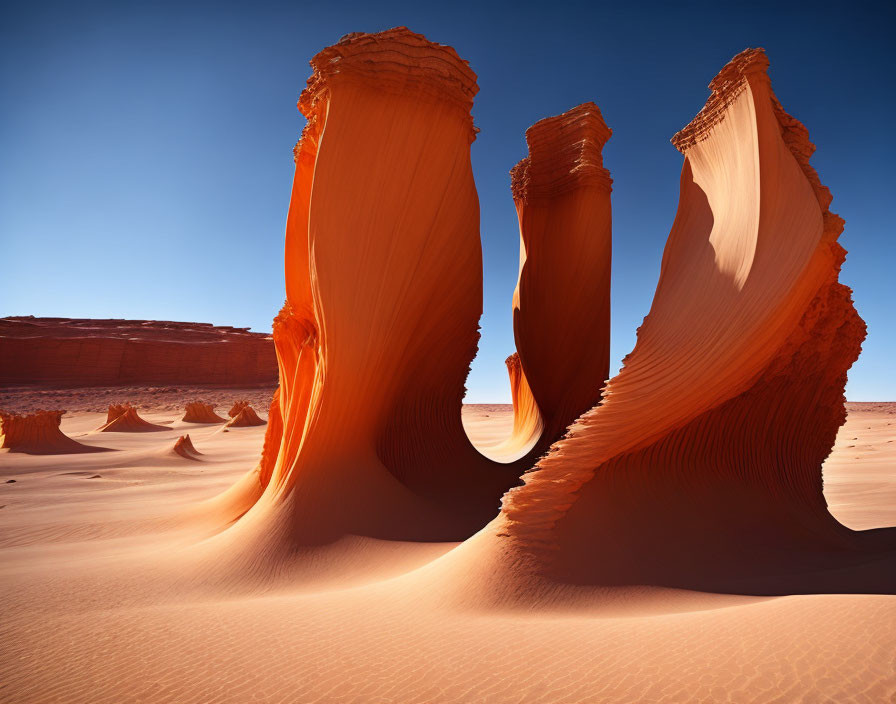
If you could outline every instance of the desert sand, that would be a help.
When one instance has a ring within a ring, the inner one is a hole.
[[[286,302],[272,325],[281,384],[273,391],[222,400],[169,391],[165,410],[138,396],[111,399],[104,417],[82,391],[52,395],[70,414],[5,415],[0,547],[3,557],[2,695],[11,701],[298,702],[404,702],[891,701],[896,695],[896,544],[895,403],[845,405],[846,372],[859,355],[866,328],[838,274],[846,253],[836,241],[844,226],[809,159],[814,149],[804,126],[784,111],[771,88],[764,51],[747,48],[712,80],[706,106],[672,140],[683,156],[679,210],[669,233],[654,301],[620,372],[609,377],[610,176],[600,154],[611,133],[593,102],[538,122],[526,134],[529,153],[511,173],[520,230],[520,274],[512,305],[516,349],[506,361],[514,405],[463,408],[464,384],[476,348],[482,296],[478,203],[469,160],[476,75],[453,49],[400,27],[378,34],[353,33],[317,54],[298,106],[308,122],[297,145],[285,245]],[[26,394],[7,394],[13,410],[35,410]],[[107,451],[53,455],[66,442]]]
[[[352,576],[264,589],[235,583],[209,588],[188,567],[201,527],[190,520],[192,510],[231,486],[259,456],[265,427],[236,428],[182,423],[176,411],[140,408],[146,420],[172,428],[164,433],[94,433],[106,414],[76,411],[63,417],[61,430],[81,443],[112,447],[116,452],[62,456],[0,455],[0,581],[4,616],[0,628],[0,700],[11,702],[474,702],[793,701],[888,702],[896,695],[896,598],[865,595],[736,596],[673,589],[607,588],[597,603],[558,610],[484,609],[463,604],[464,582],[447,594],[427,575],[455,550],[456,545],[346,540],[339,549],[365,567]],[[824,467],[825,497],[835,518],[854,530],[896,525],[896,404],[849,404],[849,416]],[[511,429],[514,417],[509,406],[466,406],[463,423],[478,446],[501,441]],[[189,461],[170,452],[177,438],[188,432],[201,457]]]

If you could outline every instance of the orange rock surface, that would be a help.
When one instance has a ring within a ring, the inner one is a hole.
[[[126,413],[130,405],[128,404],[110,404],[107,411],[106,424],[110,423]]]
[[[27,316],[0,318],[0,385],[32,384],[77,387],[141,384],[204,384],[236,387],[250,385],[275,384],[277,380],[277,362],[270,336],[251,332],[247,328],[218,327],[208,324],[165,321],[40,318]]]
[[[128,404],[111,404],[108,410],[106,423],[99,428],[98,432],[149,432],[169,430],[167,426],[150,423],[139,416],[136,409]]]
[[[608,383],[603,403],[582,416],[519,486],[506,494],[501,515],[479,536],[495,559],[486,578],[501,596],[512,600],[516,574],[530,585],[533,572],[553,584],[645,584],[758,593],[786,593],[823,588],[844,591],[890,589],[896,580],[874,549],[895,542],[891,533],[851,531],[829,515],[822,491],[821,466],[845,417],[843,392],[847,370],[858,356],[866,328],[852,305],[849,289],[836,281],[845,253],[836,241],[844,222],[827,209],[832,198],[807,160],[814,150],[804,127],[782,109],[771,89],[764,52],[750,49],[735,57],[710,84],[712,95],[694,121],[672,140],[684,156],[679,209],[668,240],[653,304],[620,373]]]
[[[184,422],[204,424],[208,424],[224,422],[225,419],[217,415],[212,404],[206,403],[199,401],[186,403],[185,413],[182,419]]]
[[[186,459],[196,461],[200,460],[202,455],[193,445],[189,434],[185,434],[177,439],[171,451],[175,454]]]
[[[514,421],[511,435],[494,448],[488,448],[491,455],[498,457],[513,457],[524,453],[522,460],[527,461],[544,444],[544,422],[522,367],[518,352],[514,353],[505,359],[509,378],[514,416]]]
[[[772,94],[761,50],[741,53],[715,78],[706,108],[673,140],[684,155],[679,209],[668,240],[654,302],[622,371],[605,386],[610,182],[598,155],[609,132],[589,103],[532,128],[529,155],[513,176],[523,252],[513,316],[519,351],[506,359],[514,410],[495,404],[464,408],[468,435],[506,464],[479,455],[459,423],[464,380],[476,343],[481,298],[476,203],[469,163],[473,75],[452,50],[398,29],[349,37],[315,57],[314,74],[299,103],[309,122],[296,151],[296,172],[286,236],[286,303],[273,324],[281,384],[271,400],[266,429],[205,428],[201,458],[187,436],[104,435],[121,451],[108,462],[4,455],[0,502],[0,601],[3,605],[0,678],[8,701],[123,702],[405,702],[551,704],[562,702],[884,702],[896,692],[896,535],[896,404],[855,404],[822,471],[843,416],[845,373],[858,354],[865,329],[838,277],[844,253],[836,242],[843,222],[828,211],[830,196],[807,161],[814,147]],[[63,422],[74,437],[98,422],[86,412]],[[230,408],[231,424],[254,412],[245,400]],[[133,408],[110,407],[109,423],[126,420]],[[564,435],[563,421],[598,400]],[[215,488],[234,480],[228,492],[208,500]],[[172,407],[169,399],[155,397],[155,411]]]
[[[231,409],[231,419],[225,425],[225,427],[246,427],[263,425],[267,422],[260,418],[252,407],[246,402],[241,402],[245,405],[240,405],[238,409]]]
[[[286,554],[353,535],[392,539],[441,540],[465,538],[487,521],[496,498],[582,411],[586,412],[505,498],[500,516],[457,554],[494,555],[476,567],[499,593],[518,595],[536,576],[550,584],[644,584],[743,591],[801,589],[800,575],[820,570],[836,582],[841,556],[889,538],[852,533],[826,512],[819,469],[843,420],[844,375],[858,354],[865,329],[837,275],[845,253],[836,241],[843,222],[827,210],[830,196],[807,161],[813,148],[802,125],[784,112],[771,90],[764,52],[750,49],[737,57],[713,80],[707,106],[673,141],[684,155],[680,205],[666,248],[654,302],[623,369],[601,392],[608,367],[611,181],[599,154],[610,133],[593,103],[540,122],[527,133],[530,155],[513,170],[513,191],[520,222],[522,267],[513,307],[518,353],[508,359],[515,414],[514,432],[501,449],[518,457],[507,465],[485,459],[468,443],[459,420],[463,383],[477,345],[476,322],[481,311],[481,263],[469,150],[474,134],[469,112],[476,79],[454,51],[401,28],[373,35],[353,34],[317,55],[299,107],[309,120],[298,146],[286,246],[287,301],[273,324],[281,380],[260,465],[216,503],[232,526],[222,538],[260,568],[261,555]],[[864,587],[889,577],[869,566]]]
[[[258,476],[270,475],[267,490],[240,524],[249,526],[264,514],[297,524],[293,533],[304,542],[355,531],[384,537],[440,523],[439,509],[420,499],[452,483],[456,487],[445,503],[471,490],[482,491],[467,463],[457,461],[454,478],[438,476],[457,454],[488,465],[467,441],[460,419],[463,386],[477,343],[477,321],[481,311],[481,254],[478,233],[478,205],[468,153],[475,133],[469,111],[476,89],[475,76],[453,50],[401,28],[375,35],[355,34],[320,52],[311,62],[314,72],[298,104],[308,122],[295,151],[296,171],[287,224],[285,260],[287,301],[274,323],[274,339],[282,373],[278,404],[283,423],[272,423],[265,448],[279,444],[278,459]],[[482,478],[494,501],[512,480],[510,471]]]
[[[524,247],[533,249],[521,270],[519,318],[525,350],[539,382],[551,434],[547,434],[521,364],[508,363],[518,416],[514,435],[496,451],[510,463],[487,460],[469,441],[460,422],[464,383],[478,343],[477,324],[482,311],[482,270],[478,202],[468,153],[476,132],[470,114],[477,78],[455,51],[402,28],[374,34],[351,34],[313,58],[314,71],[298,103],[308,122],[294,151],[296,168],[287,225],[285,253],[287,302],[273,323],[281,380],[260,466],[221,500],[235,517],[253,507],[236,528],[253,532],[260,543],[283,538],[309,544],[351,533],[385,538],[450,539],[467,537],[497,513],[499,497],[580,412],[596,402],[607,373],[609,250],[609,177],[601,164],[600,149],[610,134],[593,103],[537,124],[530,133],[531,167],[514,171]],[[547,297],[561,290],[574,322],[592,347],[558,372],[547,369],[549,336],[567,334],[549,319]],[[551,238],[563,252],[580,249],[579,261],[595,270],[564,271],[560,260],[548,252]],[[576,393],[552,395],[545,390],[560,379],[575,379]],[[292,525],[291,530],[262,536],[260,527],[268,520]],[[550,327],[540,346],[530,332],[541,323]],[[550,228],[544,220],[553,215],[560,221]],[[552,165],[550,151],[563,153]]]
[[[236,417],[243,409],[250,406],[250,402],[247,400],[236,400],[233,404],[228,412],[228,416],[232,418]]]
[[[609,375],[611,230],[610,196],[612,180],[602,161],[602,148],[611,135],[595,103],[584,103],[563,114],[541,120],[525,132],[530,154],[512,170],[512,191],[518,215],[521,238],[519,279],[513,301],[514,336],[523,374],[544,422],[544,436],[550,442],[560,437],[569,424],[600,401],[600,392]]]
[[[24,415],[0,412],[0,448],[15,452],[21,452],[31,454],[66,454],[102,451],[106,449],[84,445],[62,433],[59,426],[65,411],[55,410],[51,411],[39,411],[35,413]]]

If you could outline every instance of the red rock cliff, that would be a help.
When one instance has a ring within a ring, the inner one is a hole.
[[[276,356],[270,336],[240,328],[213,326],[209,324],[162,321],[37,318],[26,316],[0,319],[0,385],[36,384],[73,387],[149,384],[195,384],[229,386],[277,384]]]

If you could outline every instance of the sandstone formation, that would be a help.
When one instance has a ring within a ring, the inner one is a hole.
[[[84,445],[65,435],[60,429],[61,419],[65,412],[61,410],[52,410],[23,415],[12,413],[0,412],[0,448],[15,452],[21,452],[31,454],[67,454],[104,451],[106,449]]]
[[[459,413],[465,376],[477,345],[476,323],[481,311],[481,251],[477,233],[478,207],[468,153],[475,134],[469,110],[477,88],[474,75],[454,51],[401,28],[373,35],[352,34],[312,58],[313,74],[298,104],[308,122],[295,149],[296,169],[286,233],[286,304],[274,322],[274,339],[282,372],[279,400],[282,423],[271,423],[265,445],[279,448],[272,468],[266,451],[257,478],[269,476],[266,487],[250,479],[245,485],[247,496],[234,495],[235,506],[256,502],[237,528],[271,520],[293,523],[297,541],[320,542],[351,531],[388,537],[426,525],[438,509],[424,505],[407,486],[416,478],[403,475],[403,465],[437,450],[445,456],[430,473],[441,471],[459,445],[475,456],[464,434]],[[461,462],[455,482],[460,492],[472,485]],[[511,479],[502,475],[491,489],[496,496]],[[425,476],[414,487],[423,492],[434,484]]]
[[[352,34],[313,58],[314,72],[298,104],[309,121],[295,150],[296,170],[286,241],[287,301],[273,324],[281,380],[259,466],[214,503],[228,526],[221,539],[237,568],[274,575],[280,560],[354,536],[412,540],[454,540],[471,535],[486,521],[495,497],[552,442],[550,450],[503,499],[500,515],[435,570],[461,566],[467,593],[487,594],[490,601],[555,600],[572,588],[639,584],[767,594],[831,587],[842,591],[896,588],[896,576],[877,550],[895,542],[888,531],[851,532],[829,516],[822,490],[821,466],[843,421],[846,372],[859,353],[865,329],[838,274],[846,252],[836,243],[843,221],[827,209],[831,199],[808,160],[814,149],[803,126],[782,109],[771,89],[762,50],[742,52],[712,82],[708,104],[672,141],[684,155],[679,208],[667,243],[654,301],[621,372],[604,387],[608,356],[611,179],[601,163],[600,150],[610,133],[593,103],[540,122],[527,132],[530,153],[511,174],[521,233],[521,267],[513,308],[517,353],[506,360],[514,397],[515,430],[502,449],[522,457],[505,465],[484,459],[467,443],[459,422],[463,383],[477,344],[476,322],[481,311],[481,262],[468,146],[475,135],[469,114],[476,78],[452,50],[401,28],[374,35]]]
[[[610,196],[612,180],[602,161],[602,148],[611,135],[595,103],[584,103],[563,114],[537,122],[525,132],[530,154],[512,170],[512,191],[518,215],[521,238],[519,279],[513,301],[514,335],[522,371],[544,423],[544,436],[552,441],[561,435],[570,423],[599,402],[601,390],[609,375],[611,228]]]
[[[593,103],[540,123],[529,132],[530,157],[513,172],[514,191],[520,213],[523,258],[519,290],[514,303],[521,352],[507,361],[517,415],[513,434],[498,450],[503,463],[487,459],[471,445],[460,422],[464,383],[478,343],[478,321],[482,311],[482,269],[477,200],[469,156],[475,132],[470,113],[477,78],[455,51],[402,28],[374,34],[352,34],[319,53],[311,62],[313,73],[298,103],[308,122],[294,151],[296,167],[287,225],[285,255],[287,300],[272,326],[282,382],[273,403],[260,466],[214,503],[228,523],[240,517],[225,539],[246,531],[254,555],[275,551],[294,554],[294,546],[327,543],[349,534],[395,539],[432,540],[463,539],[482,527],[498,510],[499,498],[579,414],[598,400],[607,372],[610,241],[609,179],[599,153],[610,133]],[[571,332],[549,318],[557,296],[587,350],[564,366],[560,356]],[[550,254],[550,240],[583,268],[572,270]],[[547,430],[527,375],[537,378]],[[550,393],[550,385],[563,381],[576,387],[572,392]],[[539,343],[533,331],[542,323],[548,331]]]
[[[225,425],[225,427],[246,427],[257,426],[266,424],[266,421],[262,420],[251,406],[246,402],[242,402],[238,409],[230,411],[231,419]]]
[[[251,332],[244,328],[218,327],[209,324],[162,321],[42,318],[26,317],[0,318],[0,385],[19,385],[34,384],[72,387],[141,384],[200,384],[230,386],[273,384],[277,383],[277,361],[270,336]]]
[[[177,439],[171,451],[175,454],[185,459],[196,461],[201,460],[202,453],[195,449],[190,438],[189,434],[185,434]]]
[[[150,423],[138,415],[136,408],[128,404],[111,404],[108,410],[106,423],[99,428],[98,432],[149,432],[171,430],[167,426]]]
[[[236,417],[243,409],[250,406],[249,400],[236,400],[233,404],[228,412],[228,416],[232,418]]]
[[[202,424],[212,424],[224,422],[225,419],[217,415],[212,404],[206,403],[199,401],[186,403],[185,413],[182,419],[183,422]]]
[[[524,461],[533,455],[533,448],[541,449],[544,442],[544,422],[523,370],[519,354],[514,353],[505,359],[509,379],[514,416],[514,422],[511,434],[500,444],[490,449],[490,456],[501,458],[515,458],[523,455]]]
[[[508,600],[535,573],[550,584],[646,584],[773,594],[817,588],[819,584],[845,591],[894,587],[893,563],[874,562],[874,548],[891,538],[880,532],[854,533],[830,517],[822,491],[821,466],[845,417],[843,392],[847,370],[858,356],[866,328],[852,305],[849,289],[836,280],[846,252],[836,243],[844,222],[827,209],[832,197],[808,162],[814,149],[803,126],[783,110],[771,89],[764,52],[749,49],[735,57],[710,84],[712,93],[704,109],[672,141],[684,155],[679,209],[668,240],[653,304],[620,373],[608,383],[603,404],[584,414],[518,487],[506,493],[500,517],[478,537],[496,561],[488,568],[491,587]],[[866,581],[845,582],[846,567]]]
[[[121,416],[125,414],[130,406],[130,404],[110,404],[107,410],[107,416],[105,424],[109,424]]]

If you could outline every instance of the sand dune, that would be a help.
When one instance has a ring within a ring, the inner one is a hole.
[[[418,587],[431,577],[425,572],[450,557],[451,544],[376,543],[342,548],[369,562],[365,580],[234,595],[178,579],[179,553],[196,541],[195,527],[183,520],[191,507],[227,488],[259,454],[265,430],[254,427],[222,435],[214,425],[189,431],[204,454],[202,463],[160,457],[179,432],[102,435],[117,452],[57,458],[0,454],[1,479],[15,478],[16,484],[0,484],[0,584],[5,613],[0,622],[0,700],[12,702],[243,702],[254,697],[267,701],[498,702],[803,701],[884,702],[896,695],[894,599],[883,595],[832,595],[750,598],[665,589],[608,589],[601,605],[556,612],[463,610]],[[896,405],[853,404],[824,470],[825,496],[833,516],[855,531],[896,524]],[[514,420],[509,406],[464,407],[465,424],[476,443],[507,433]],[[63,417],[62,430],[75,438],[91,432],[103,416],[80,413]],[[146,418],[158,424],[176,417],[176,411],[147,411]]]
[[[155,431],[96,434],[97,413],[61,414],[38,417],[53,435],[92,447],[101,436],[116,452],[59,456],[0,453],[0,598],[0,700],[22,702],[502,702],[799,701],[878,702],[896,698],[896,472],[896,404],[844,405],[845,374],[859,352],[865,329],[838,274],[845,254],[836,241],[843,226],[808,160],[813,148],[802,125],[784,112],[771,90],[764,52],[745,50],[713,80],[708,104],[673,140],[684,156],[679,209],[668,240],[654,301],[622,370],[607,385],[611,182],[600,152],[611,133],[592,102],[539,122],[526,134],[530,154],[512,171],[522,248],[513,310],[517,352],[506,360],[514,406],[462,407],[464,381],[476,349],[482,301],[478,206],[469,157],[476,76],[454,50],[399,27],[379,34],[352,34],[316,55],[299,107],[308,120],[298,145],[285,244],[286,302],[273,324],[280,379],[264,422],[246,398],[233,403],[226,426],[190,422],[215,415],[213,405],[197,404],[176,420],[193,391],[171,392],[167,408],[111,405],[103,429]]]

